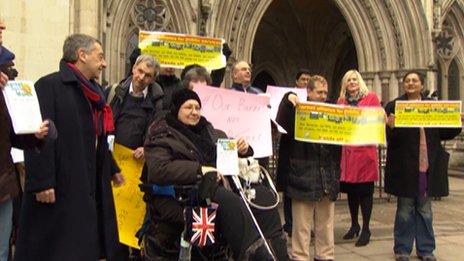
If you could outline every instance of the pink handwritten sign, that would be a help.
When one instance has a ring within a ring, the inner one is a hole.
[[[307,92],[305,88],[298,88],[280,87],[268,85],[267,88],[266,93],[270,95],[271,117],[271,119],[275,120],[277,115],[279,105],[281,101],[285,94],[289,92],[293,92],[296,93],[298,97],[300,102],[306,102]]]
[[[264,157],[272,155],[272,147],[271,128],[269,102],[269,97],[258,95],[239,92],[226,89],[197,85],[194,89],[200,97],[202,104],[202,114],[206,119],[212,123],[215,128],[225,131],[228,136],[232,138],[244,138],[252,147],[254,151],[254,157]]]

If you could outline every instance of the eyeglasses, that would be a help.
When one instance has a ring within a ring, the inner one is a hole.
[[[181,109],[184,110],[190,110],[188,111],[193,112],[195,109],[197,112],[201,112],[201,108],[200,106],[188,105],[186,106],[182,106]]]

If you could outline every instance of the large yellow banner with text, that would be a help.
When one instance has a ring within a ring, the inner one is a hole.
[[[210,38],[191,35],[179,34],[160,32],[140,31],[139,36],[139,47],[142,53],[152,55],[159,61],[162,66],[177,68],[183,68],[187,65],[194,64],[198,64],[203,66],[210,70],[222,68],[226,66],[226,61],[225,57],[222,53],[222,48],[223,40],[218,38]]]
[[[125,184],[119,187],[113,187],[113,193],[115,205],[118,227],[119,238],[120,242],[129,246],[139,249],[138,240],[135,236],[136,233],[140,228],[143,222],[145,213],[145,204],[143,200],[143,195],[138,186],[141,180],[139,180],[143,167],[144,162],[134,158],[132,150],[116,143],[114,146],[113,155],[125,179]]]
[[[395,127],[426,127],[430,128],[437,127],[462,127],[461,116],[461,101],[396,101],[395,108]]]
[[[346,145],[367,145],[386,144],[385,125],[385,115],[384,110],[380,107],[352,107],[310,102],[308,103],[301,103],[297,105],[295,119],[295,139],[300,141],[329,144]]]

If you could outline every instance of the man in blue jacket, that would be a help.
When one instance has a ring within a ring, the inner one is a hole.
[[[238,91],[250,93],[255,94],[259,94],[264,92],[260,89],[256,87],[251,86],[251,68],[247,61],[239,61],[233,65],[233,73],[232,77],[233,79],[233,83],[231,87],[231,89]]]

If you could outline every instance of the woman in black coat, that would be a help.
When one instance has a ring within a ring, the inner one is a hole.
[[[403,81],[405,94],[387,104],[385,109],[388,116],[387,125],[387,141],[388,147],[385,180],[385,191],[398,197],[397,207],[394,230],[394,250],[397,260],[408,260],[415,239],[417,255],[424,260],[436,260],[433,254],[435,247],[435,242],[432,223],[432,213],[430,197],[448,196],[448,181],[447,172],[449,156],[441,144],[442,140],[452,139],[461,132],[462,128],[401,128],[395,127],[395,102],[399,100],[426,100],[422,93],[424,78],[420,73],[411,71],[404,76]]]
[[[216,163],[216,143],[218,136],[226,136],[215,131],[212,126],[201,114],[201,101],[196,93],[184,88],[173,96],[171,112],[154,122],[150,127],[145,145],[145,155],[148,168],[148,183],[156,185],[153,195],[145,198],[148,204],[151,222],[145,240],[146,259],[151,260],[177,260],[178,256],[180,236],[185,226],[183,212],[185,205],[180,199],[186,185],[192,185],[199,184],[197,196],[189,194],[201,204],[212,202],[218,203],[215,231],[215,237],[226,243],[232,251],[235,260],[272,260],[253,223],[252,218],[244,203],[239,196],[219,185],[218,181],[220,176],[215,169]],[[249,156],[252,152],[245,140],[239,139],[237,143],[239,155]],[[199,251],[195,248],[192,259],[212,252]],[[262,228],[265,235],[269,228]],[[204,257],[210,261],[212,256]],[[280,252],[274,254],[279,257]]]

